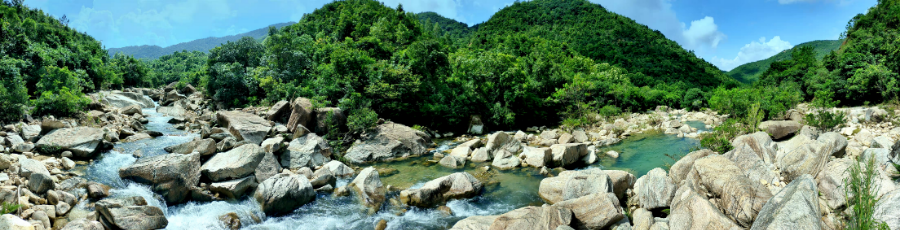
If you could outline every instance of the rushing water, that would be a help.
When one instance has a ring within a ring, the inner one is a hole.
[[[333,197],[328,193],[319,193],[315,201],[302,207],[287,215],[267,217],[252,198],[246,197],[238,201],[192,202],[171,206],[167,206],[160,196],[152,192],[148,186],[120,179],[117,170],[136,162],[135,152],[145,157],[165,154],[164,147],[188,142],[198,135],[174,129],[168,122],[170,118],[158,113],[153,109],[144,109],[144,114],[150,122],[146,125],[147,129],[162,132],[165,136],[128,143],[117,144],[114,150],[104,153],[90,165],[80,166],[85,172],[84,178],[113,186],[111,197],[142,196],[152,205],[159,207],[164,211],[169,222],[167,229],[226,229],[217,218],[229,212],[237,213],[245,229],[371,229],[381,220],[388,221],[388,229],[446,229],[461,219],[476,215],[498,215],[520,207],[543,204],[537,192],[542,177],[535,168],[519,168],[507,171],[483,170],[489,163],[468,162],[463,169],[448,169],[432,161],[430,155],[398,161],[370,165],[387,172],[381,176],[382,182],[397,189],[388,193],[388,200],[397,198],[399,189],[422,187],[427,181],[456,172],[466,171],[480,179],[486,186],[481,196],[469,199],[451,201],[446,204],[453,212],[449,215],[435,209],[410,208],[406,211],[386,201],[381,210],[372,215],[367,214],[366,210],[354,196],[342,197]],[[639,134],[625,140],[619,144],[603,149],[600,153],[610,150],[619,151],[621,155],[617,160],[602,156],[600,162],[590,167],[631,170],[639,177],[654,167],[664,166],[665,154],[682,154],[698,144],[696,140],[661,134]],[[433,151],[438,152],[450,149],[459,143],[446,141]],[[338,187],[346,185],[350,179],[338,180]],[[83,214],[87,208],[82,203],[76,207]],[[702,123],[688,125],[703,127]]]

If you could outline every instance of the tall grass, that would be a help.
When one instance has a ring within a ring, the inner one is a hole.
[[[865,162],[860,162],[852,165],[849,169],[849,177],[844,180],[845,188],[845,197],[847,201],[847,206],[850,210],[847,223],[847,229],[856,230],[882,229],[886,230],[890,229],[885,223],[877,221],[873,218],[876,203],[878,202],[877,195],[879,187],[876,183],[877,175],[874,158],[872,157]],[[859,163],[865,164],[865,169],[862,168]]]

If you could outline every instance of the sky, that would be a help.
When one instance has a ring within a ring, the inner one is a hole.
[[[863,13],[876,4],[878,0],[590,0],[613,12],[623,15],[660,32],[686,49],[692,50],[700,57],[726,71],[743,64],[767,58],[801,43],[817,40],[834,40],[839,38],[849,20],[857,14]],[[70,21],[69,25],[98,39],[108,48],[141,45],[156,45],[164,47],[201,38],[227,36],[246,32],[278,23],[296,21],[333,0],[26,0],[25,4],[33,8],[39,8],[56,17],[66,16]],[[415,12],[433,11],[471,26],[486,21],[497,11],[512,4],[515,0],[378,0],[393,8],[401,3],[406,11]]]

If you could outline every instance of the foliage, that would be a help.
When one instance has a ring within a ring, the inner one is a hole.
[[[154,82],[154,86],[159,86],[174,82],[180,82],[182,86],[189,84],[195,86],[200,86],[201,77],[205,75],[206,68],[204,69],[207,63],[207,54],[199,51],[186,51],[176,52],[171,54],[162,56],[151,61],[145,61],[147,68],[157,76],[156,82]]]
[[[24,107],[28,99],[28,93],[21,71],[26,68],[30,63],[26,61],[3,56],[0,60],[0,122],[17,120],[24,115]]]
[[[49,91],[44,91],[40,97],[32,102],[35,107],[33,113],[37,115],[53,115],[59,117],[64,117],[73,116],[82,112],[83,110],[90,102],[82,93],[72,90],[67,87],[63,87],[56,93]]]
[[[765,111],[761,108],[761,104],[759,102],[749,105],[743,117],[735,117],[729,118],[722,124],[716,127],[713,131],[700,134],[701,142],[701,147],[723,154],[733,149],[735,147],[731,145],[731,140],[738,136],[751,133],[755,131],[765,115]]]
[[[0,215],[9,214],[16,212],[18,209],[22,207],[21,205],[13,203],[3,202],[0,205]]]
[[[873,217],[875,206],[878,201],[877,195],[879,187],[876,181],[878,176],[876,170],[874,157],[871,157],[866,160],[860,159],[858,163],[852,164],[848,171],[849,177],[843,181],[846,186],[844,195],[847,201],[847,206],[849,209],[848,221],[847,225],[848,229],[889,229],[885,223],[876,221]]]
[[[378,121],[378,114],[370,109],[366,108],[364,109],[358,109],[351,112],[347,118],[347,125],[351,133],[361,133],[371,128],[375,127]]]
[[[767,71],[772,63],[782,61],[792,60],[792,53],[796,50],[802,47],[813,47],[816,53],[815,57],[818,60],[822,60],[827,54],[840,48],[842,41],[840,40],[818,40],[799,44],[791,49],[785,50],[773,56],[766,59],[744,64],[737,67],[727,72],[727,75],[743,83],[751,84],[759,80],[760,76]]]
[[[817,91],[812,104],[817,110],[817,111],[809,113],[804,118],[808,125],[815,127],[824,132],[826,132],[838,129],[844,124],[845,114],[839,111],[832,112],[827,108],[835,107],[839,102],[832,99],[834,93],[830,91]]]

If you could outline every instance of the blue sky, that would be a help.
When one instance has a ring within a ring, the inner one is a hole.
[[[877,0],[590,0],[614,12],[624,15],[661,32],[687,49],[724,70],[729,70],[741,64],[763,59],[803,42],[838,38],[849,19],[875,5]],[[166,46],[212,36],[218,37],[242,33],[273,24],[297,20],[332,0],[83,0],[26,0],[26,5],[37,8],[58,17],[65,15],[70,19],[70,26],[94,36],[108,48],[138,45],[153,45]],[[512,0],[379,0],[392,7],[402,3],[405,10],[414,12],[433,11],[450,18],[472,25],[488,20],[492,14],[515,1]]]

